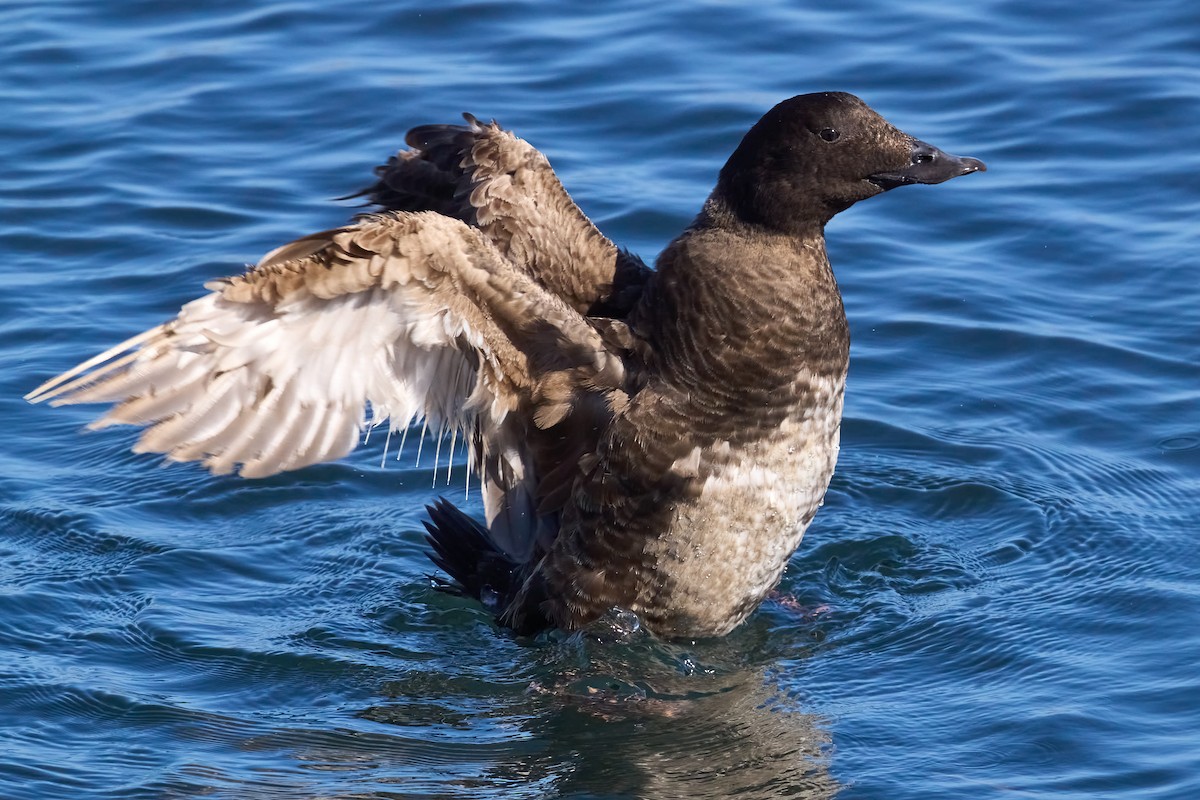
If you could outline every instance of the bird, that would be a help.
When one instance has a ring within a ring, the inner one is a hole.
[[[126,424],[144,427],[133,450],[254,479],[346,456],[372,428],[404,432],[417,423],[462,438],[483,499],[482,522],[442,497],[427,507],[428,555],[443,572],[437,587],[480,601],[498,625],[523,635],[580,629],[615,610],[634,614],[642,627],[665,640],[724,636],[743,622],[773,590],[827,492],[837,457],[850,342],[847,318],[825,248],[825,225],[855,203],[908,184],[933,184],[987,169],[979,159],[953,156],[897,129],[860,99],[845,92],[817,92],[788,98],[767,111],[742,137],[694,220],[661,252],[653,268],[603,235],[569,196],[544,154],[497,123],[463,114],[464,123],[415,126],[361,194],[375,209],[338,228],[308,235],[274,249],[243,274],[205,283],[208,293],[183,306],[176,318],[143,332],[49,380],[25,396],[30,402],[113,404],[90,428]]]

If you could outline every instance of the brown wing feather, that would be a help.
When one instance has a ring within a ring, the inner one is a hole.
[[[575,204],[540,151],[493,122],[485,124],[466,113],[467,125],[430,125],[413,128],[405,138],[410,149],[399,152],[376,170],[378,181],[360,193],[383,208],[399,210],[432,210],[454,217],[482,230],[505,257],[580,312],[621,317],[633,306],[650,271],[638,257],[619,249],[607,239]]]
[[[186,305],[176,319],[128,341],[37,388],[27,399],[60,403],[109,402],[117,405],[93,427],[122,423],[147,426],[137,448],[181,461],[199,460],[215,472],[238,471],[253,478],[343,456],[354,447],[363,428],[385,421],[402,428],[423,415],[437,427],[461,428],[475,445],[475,457],[493,496],[489,517],[514,502],[505,495],[516,488],[528,495],[521,505],[534,506],[538,471],[522,438],[521,419],[534,418],[545,428],[562,422],[586,394],[621,384],[624,366],[584,317],[505,260],[480,231],[433,213],[394,213],[363,218],[353,225],[305,237],[272,252],[249,273],[209,284],[212,293]]]

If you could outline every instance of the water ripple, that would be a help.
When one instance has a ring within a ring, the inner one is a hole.
[[[991,2],[950,6],[940,0],[801,8],[790,2],[567,5],[467,1],[363,7],[342,3],[63,3],[0,5],[0,96],[9,112],[0,139],[8,158],[0,193],[5,292],[0,320],[0,415],[8,422],[0,466],[0,706],[7,757],[0,768],[3,797],[849,797],[1193,797],[1198,791],[1196,498],[1200,493],[1196,188],[1200,15],[1195,2],[1172,0],[1126,9]],[[429,588],[420,521],[425,502],[463,490],[406,459],[380,469],[380,440],[338,464],[250,483],[130,453],[131,430],[78,435],[91,410],[30,408],[19,397],[87,353],[168,318],[209,279],[230,274],[287,238],[341,224],[356,209],[327,200],[359,189],[409,125],[472,113],[497,117],[547,153],[580,205],[617,241],[651,258],[699,209],[725,156],[761,111],[788,94],[833,88],[857,92],[908,132],[989,162],[986,176],[872,199],[829,225],[829,247],[851,320],[853,352],[839,473],[776,598],[720,642],[665,643],[598,630],[526,641],[500,633],[479,606]]]

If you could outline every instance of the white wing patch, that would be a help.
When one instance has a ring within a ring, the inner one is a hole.
[[[184,306],[176,319],[130,339],[37,388],[26,399],[55,403],[111,402],[118,404],[90,427],[128,424],[148,426],[134,449],[140,452],[159,452],[176,461],[200,461],[212,472],[261,477],[344,456],[355,447],[363,431],[387,422],[391,432],[423,417],[436,431],[464,431],[475,460],[475,441],[484,444],[533,384],[524,343],[512,341],[523,316],[537,309],[563,339],[595,345],[582,318],[506,262],[476,230],[438,214],[396,214],[365,219],[356,225],[308,237],[271,253],[247,275],[208,284],[213,292]]]

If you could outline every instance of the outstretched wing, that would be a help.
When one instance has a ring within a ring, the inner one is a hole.
[[[364,429],[387,421],[394,430],[425,416],[436,427],[453,427],[467,433],[476,463],[501,494],[522,480],[523,455],[504,421],[518,408],[545,429],[566,418],[582,386],[619,385],[624,370],[619,357],[606,349],[598,332],[577,312],[505,259],[481,231],[435,213],[393,213],[364,217],[355,224],[300,239],[273,252],[245,275],[209,283],[211,293],[184,306],[176,319],[138,335],[40,386],[25,399],[61,403],[109,402],[117,404],[91,427],[124,423],[146,426],[135,450],[162,453],[175,461],[200,461],[216,474],[237,470],[245,477],[260,477],[343,456],[355,447]],[[498,513],[494,496],[488,517]]]
[[[575,309],[589,314],[621,317],[632,308],[650,271],[638,257],[619,249],[599,231],[573,201],[540,151],[493,122],[486,124],[465,113],[466,126],[430,125],[413,128],[405,137],[410,150],[401,151],[375,170],[379,181],[362,192],[371,202],[391,210],[431,210],[457,218],[482,230],[505,257]]]

